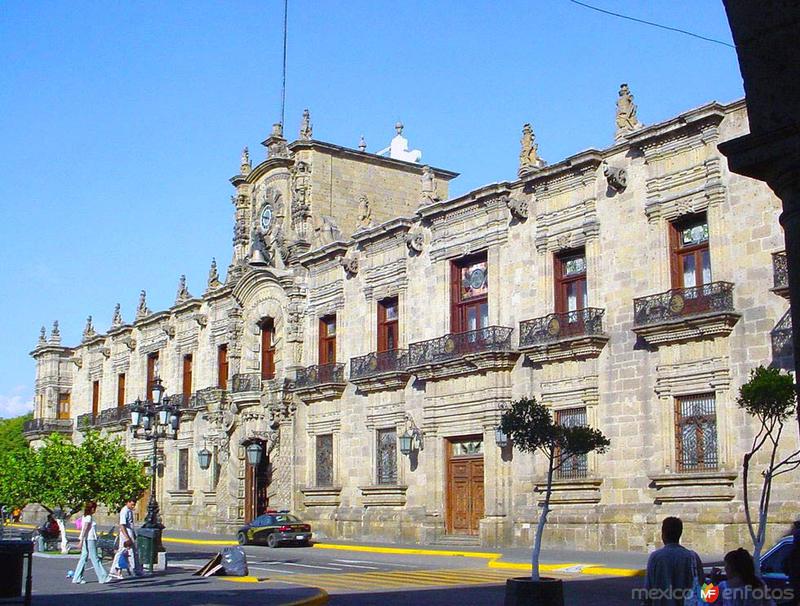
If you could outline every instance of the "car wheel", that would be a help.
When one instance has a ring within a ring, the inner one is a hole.
[[[279,546],[279,541],[278,537],[274,532],[267,537],[267,546],[271,548],[275,548]]]
[[[237,533],[237,540],[240,546],[241,545],[248,545],[249,542],[245,532],[241,531]]]

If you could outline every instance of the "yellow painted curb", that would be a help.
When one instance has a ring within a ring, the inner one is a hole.
[[[582,569],[581,574],[627,577],[646,576],[646,571],[642,569],[637,569],[615,568],[599,566],[590,566]]]
[[[283,606],[323,606],[327,604],[329,600],[329,595],[324,589],[317,588],[319,593],[317,595],[307,598],[284,604]]]
[[[325,549],[362,552],[392,554],[417,555],[450,556],[455,556],[476,558],[492,560],[500,558],[502,554],[497,553],[481,552],[425,549],[384,547],[363,545],[346,545],[319,543],[315,543],[313,547],[319,549]]]
[[[505,562],[496,560],[492,560],[486,565],[490,568],[499,569],[519,570],[531,572],[532,564],[512,562]],[[559,571],[563,569],[582,565],[578,563],[559,563],[557,564],[540,564],[539,567],[540,571],[549,572]]]
[[[232,577],[224,576],[219,576],[217,579],[225,581],[243,583],[257,583],[262,582],[268,580],[266,577],[262,578],[251,576]]]
[[[229,546],[238,545],[237,541],[223,540],[212,540],[190,539],[162,537],[162,541],[166,542],[182,544],[205,545],[216,545]]]

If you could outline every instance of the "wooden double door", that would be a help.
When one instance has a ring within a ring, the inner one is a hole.
[[[479,523],[484,514],[484,465],[482,443],[479,438],[448,440],[447,449],[447,506],[446,529],[449,534],[474,535],[479,534]]]
[[[256,517],[265,513],[269,505],[268,489],[272,478],[272,466],[266,453],[266,444],[262,442],[262,453],[261,462],[256,466],[251,465],[245,459],[245,509],[244,513],[245,523],[248,523]]]

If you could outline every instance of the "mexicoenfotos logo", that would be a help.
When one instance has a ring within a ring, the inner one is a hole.
[[[720,593],[719,587],[714,585],[713,583],[705,583],[701,588],[700,592],[700,596],[703,601],[707,603],[712,603],[716,602],[719,597]]]

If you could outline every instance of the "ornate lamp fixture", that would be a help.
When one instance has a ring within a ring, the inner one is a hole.
[[[252,466],[258,466],[261,462],[264,452],[264,450],[261,443],[257,441],[253,441],[247,445],[246,450],[246,454],[248,463]]]
[[[502,449],[506,447],[509,443],[509,439],[507,435],[499,424],[495,429],[495,438],[497,446]]]
[[[400,451],[403,455],[408,456],[413,452],[424,450],[423,433],[416,425],[410,415],[406,415],[406,428],[403,434],[398,438]]]

